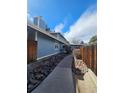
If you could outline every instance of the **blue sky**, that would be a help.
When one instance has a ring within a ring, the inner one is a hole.
[[[56,30],[56,32],[61,32],[65,37],[66,38],[70,41],[69,39],[71,38],[67,35],[71,31],[72,25],[73,27],[75,23],[76,24],[79,19],[80,21],[81,16],[85,15],[84,14],[88,16],[89,16],[90,13],[92,17],[92,12],[94,15],[94,11],[96,14],[96,2],[98,1],[94,0],[28,0],[28,17],[29,15],[31,19],[34,16],[42,16],[45,21],[49,27],[53,30]],[[87,42],[91,36],[91,35],[87,38],[85,38],[84,39],[85,42],[86,41]],[[85,31],[82,30],[83,33],[85,33],[84,32],[88,34],[87,37],[90,33],[89,34]],[[83,40],[83,39],[83,38],[82,38],[79,39]],[[93,34],[92,35],[97,34],[95,33]],[[86,16],[84,17],[88,18]],[[84,37],[84,34],[83,34],[83,37]],[[80,32],[81,32],[81,31],[77,31]]]

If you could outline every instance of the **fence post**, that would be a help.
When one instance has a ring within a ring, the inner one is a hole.
[[[91,68],[92,68],[92,51],[91,46],[88,46],[88,67]]]
[[[80,49],[81,53],[82,61],[85,62],[84,57],[84,47],[81,47]]]
[[[94,45],[91,45],[91,54],[92,52],[91,59],[91,68],[94,73],[94,64],[95,66],[94,61]]]
[[[94,71],[97,76],[97,45],[94,45]]]

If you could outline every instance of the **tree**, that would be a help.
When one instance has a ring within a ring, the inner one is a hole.
[[[84,44],[84,41],[81,41],[80,44]]]
[[[72,42],[74,44],[79,44],[80,43],[79,40],[75,39],[73,39]]]
[[[96,35],[92,37],[91,38],[90,40],[89,43],[93,43],[97,42],[97,35]]]

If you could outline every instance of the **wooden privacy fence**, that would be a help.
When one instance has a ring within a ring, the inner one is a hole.
[[[35,61],[37,57],[37,42],[32,40],[28,40],[27,43],[27,62],[30,63],[33,61]]]
[[[88,68],[89,66],[90,70],[91,68],[93,72],[97,75],[97,45],[91,45],[87,46],[83,46],[80,48],[81,52],[81,54],[83,62],[85,62]]]

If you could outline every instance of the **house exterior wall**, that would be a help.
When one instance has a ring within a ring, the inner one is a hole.
[[[58,38],[64,41],[66,41],[66,40],[59,32],[57,35]]]
[[[53,39],[48,37],[49,36],[46,36],[41,33],[37,33],[37,45],[38,43],[37,52],[37,57],[40,58],[44,56],[50,55],[53,54],[61,52],[60,51],[61,46],[60,48],[61,43],[58,42]],[[55,44],[57,43],[58,44],[58,48],[55,48]]]
[[[38,41],[37,42],[37,53],[36,51],[37,55],[37,59],[40,59],[49,55],[52,55],[57,53],[64,52],[64,48],[63,47],[65,44],[62,43],[44,34],[28,26],[27,29],[27,36],[28,40]],[[57,45],[57,48],[54,47]]]
[[[67,42],[67,40],[59,33],[50,33],[59,39]]]
[[[27,36],[28,40],[35,40],[35,36],[36,30],[35,32],[32,28],[28,27],[27,28]]]

